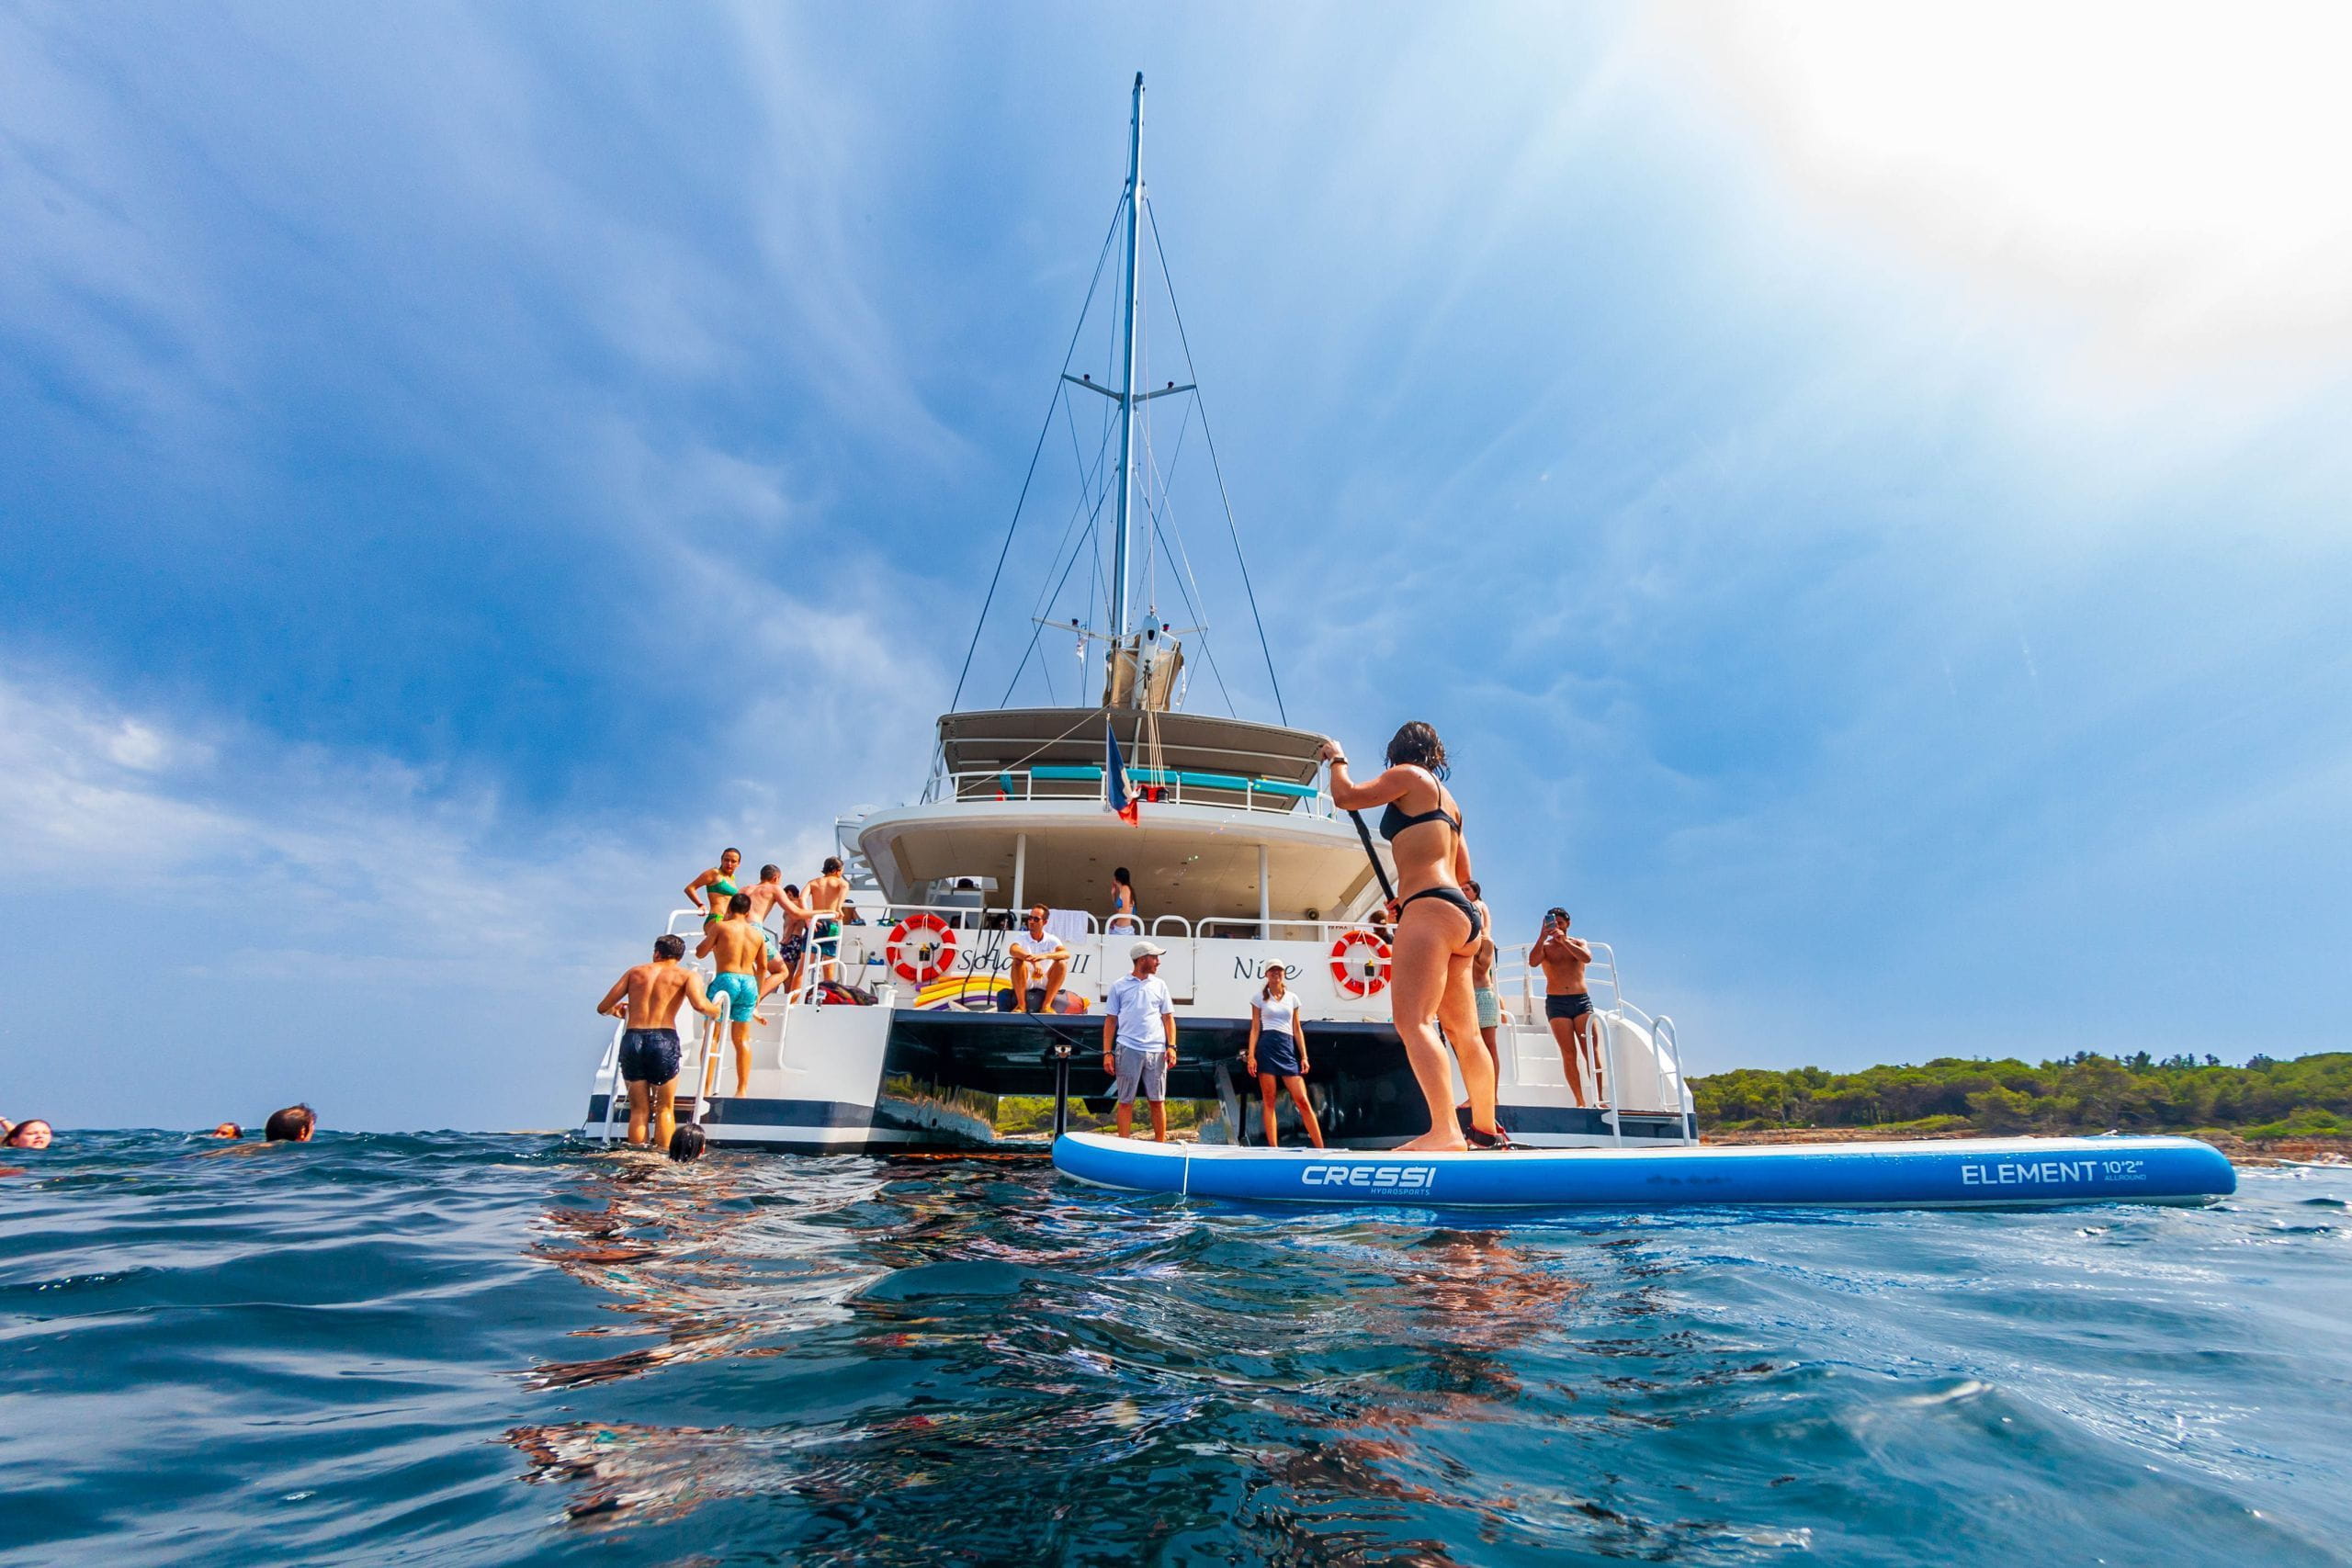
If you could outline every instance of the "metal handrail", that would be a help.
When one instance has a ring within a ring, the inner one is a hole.
[[[1374,922],[1370,919],[1338,920],[1274,916],[1262,921],[1257,917],[1205,917],[1197,921],[1175,914],[1154,917],[1102,915],[1087,910],[1064,910],[1083,916],[1087,925],[1084,939],[1164,934],[1174,922],[1173,935],[1189,940],[1236,941],[1327,941],[1351,931],[1370,929]],[[886,931],[907,915],[922,911],[944,916],[975,914],[972,907],[930,904],[888,903],[869,907],[876,911],[860,926],[845,926],[845,931],[865,929]],[[1207,927],[1294,928],[1313,931],[1313,937],[1280,938],[1261,934],[1232,936],[1208,934]],[[1142,925],[1142,931],[1108,931],[1110,921],[1133,918]],[[1016,924],[1010,932],[985,933],[1017,935],[1021,928]],[[986,910],[980,913],[1001,914],[1008,911]]]
[[[725,1045],[729,1009],[722,1005],[715,1016],[705,1016],[698,1040],[698,1057],[695,1068],[696,1089],[689,1119],[690,1124],[700,1125],[706,1103],[716,1097],[712,1084],[713,1070],[718,1063],[719,1049]],[[740,1098],[749,1086],[738,1084]]]
[[[623,1038],[629,1027],[625,1011],[617,1020],[598,1073],[605,1081],[607,1106],[601,1141],[608,1145],[613,1140],[613,1127],[616,1103],[623,1093],[618,1057]]]
[[[1667,1055],[1671,1063],[1673,1084],[1673,1110],[1678,1119],[1679,1141],[1687,1143],[1696,1142],[1690,1130],[1684,1102],[1688,1092],[1679,1046],[1679,1036],[1670,1017],[1660,1015],[1652,1021],[1652,1043],[1664,1042]]]
[[[1099,787],[1069,789],[1039,795],[1031,768],[1008,768],[933,772],[918,804],[932,805],[946,799],[967,801],[998,798],[1005,802],[1067,801],[1088,800],[1100,793]],[[1279,815],[1337,816],[1326,789],[1306,796],[1261,788],[1273,782],[1240,776],[1241,787],[1196,784],[1193,788],[1227,795],[1238,793],[1244,798],[1237,808],[1231,801],[1210,801],[1198,804]],[[1137,785],[1164,792],[1154,804],[1184,805],[1184,780],[1172,769],[1164,781],[1155,780]],[[1049,784],[1085,785],[1089,781],[1051,779],[1041,781]],[[981,785],[979,794],[965,795],[966,784]],[[1016,784],[1018,793],[1004,786]]]

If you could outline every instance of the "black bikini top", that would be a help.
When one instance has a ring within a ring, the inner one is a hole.
[[[1397,803],[1392,802],[1386,807],[1380,820],[1379,830],[1383,840],[1393,841],[1404,829],[1424,823],[1442,820],[1450,824],[1458,836],[1462,830],[1459,818],[1445,811],[1442,807],[1428,812],[1409,815],[1402,811]]]

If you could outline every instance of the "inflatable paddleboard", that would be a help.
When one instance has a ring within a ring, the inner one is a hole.
[[[2235,1191],[2234,1168],[2211,1145],[2181,1137],[2030,1138],[1901,1141],[1800,1145],[1727,1145],[1423,1154],[1168,1144],[1079,1132],[1057,1138],[1052,1155],[1058,1172],[1076,1180],[1102,1187],[1255,1202],[1424,1207],[1656,1209],[1707,1206],[2030,1207],[2111,1202],[2203,1204]]]

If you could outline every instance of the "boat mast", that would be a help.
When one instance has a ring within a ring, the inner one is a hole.
[[[1123,333],[1123,380],[1120,399],[1120,485],[1117,501],[1113,614],[1114,659],[1130,633],[1129,585],[1132,498],[1134,489],[1133,440],[1136,403],[1136,333],[1140,288],[1139,266],[1140,135],[1143,75],[1137,72],[1133,87],[1129,174],[1126,190],[1126,284]],[[1136,682],[1137,697],[1140,701],[1140,681]]]

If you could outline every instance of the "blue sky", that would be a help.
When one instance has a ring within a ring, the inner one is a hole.
[[[1364,748],[1408,716],[1440,723],[1507,927],[1557,898],[1619,947],[1635,997],[1681,1021],[1694,1068],[2098,1049],[2290,1054],[2344,1045],[2352,863],[2352,200],[2335,165],[2352,122],[2327,73],[2346,25],[2324,6],[2235,18],[2151,7],[743,7],[6,6],[0,27],[0,909],[13,958],[0,1111],[85,1124],[197,1124],[307,1096],[337,1125],[556,1125],[574,1111],[599,1032],[587,1010],[719,842],[810,863],[837,809],[908,795],[947,696],[1123,174],[1126,83],[1148,76],[1148,175],[1293,717]],[[1272,716],[1204,469],[1188,450],[1175,494],[1238,706]],[[1027,520],[978,667],[1009,673],[1061,511]],[[1157,379],[1179,374],[1166,322],[1150,342]]]

